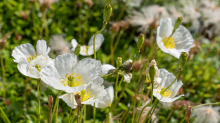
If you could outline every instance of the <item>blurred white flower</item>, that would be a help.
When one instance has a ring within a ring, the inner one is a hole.
[[[66,41],[65,40],[62,35],[60,35],[56,34],[58,35],[54,35],[50,38],[50,42],[51,50],[55,50],[58,54],[63,54],[70,53],[70,44]]]
[[[75,95],[79,94],[81,97],[81,104],[91,105],[93,106],[95,102],[95,107],[100,108],[105,108],[111,105],[112,102],[114,97],[114,91],[112,86],[106,89],[105,90],[103,84],[102,86],[103,81],[104,80],[100,78],[96,78],[94,82],[89,84],[88,86],[79,92],[69,93],[62,95],[58,98],[60,98],[67,103],[67,105],[71,107],[71,108],[75,108],[77,107],[77,103],[75,97]]]
[[[201,107],[195,108],[192,112],[192,113],[191,117],[193,118],[194,116],[195,120],[194,119],[193,123],[219,123],[220,119],[219,121],[220,118],[219,113],[220,108],[219,107],[203,106]]]
[[[126,6],[135,7],[140,7],[141,4],[143,0],[123,0],[124,2],[128,1],[127,2]]]
[[[159,76],[159,72],[156,61],[154,60],[152,60],[149,64],[148,68],[146,70],[146,80],[147,82],[151,82],[149,72],[150,67],[153,66],[155,67],[153,68],[157,71],[156,72],[154,76],[154,88],[157,88],[160,84],[162,80],[161,79]]]
[[[177,58],[179,58],[181,54],[181,52],[185,52],[189,53],[190,50],[192,46],[194,41],[191,34],[190,33],[184,26],[180,25],[173,34],[171,37],[171,35],[174,28],[175,21],[170,18],[163,18],[160,20],[160,24],[157,28],[157,43],[159,47],[163,52],[168,53],[176,57]]]
[[[180,12],[178,8],[180,7],[175,5],[170,5],[165,7],[167,8],[167,9],[169,13],[169,16],[173,19],[177,19],[179,17],[183,17],[183,15],[181,11]]]
[[[64,54],[56,57],[54,65],[49,66],[43,69],[42,70],[41,75],[42,73],[42,77],[41,79],[47,84],[56,89],[65,91],[65,92],[69,93],[78,92],[84,89],[91,83],[97,80],[102,80],[102,78],[98,76],[101,71],[101,63],[100,61],[89,58],[86,58],[79,61],[79,63],[77,63],[77,56],[72,54]]]
[[[108,73],[110,69],[111,70],[116,69],[115,67],[109,64],[103,64],[101,68],[100,76],[102,76]],[[122,72],[121,74],[123,75],[124,79],[123,81],[129,83],[130,83],[131,77],[132,79],[132,75],[133,74],[129,73]]]
[[[81,46],[80,55],[86,56],[91,55],[95,54],[94,53],[93,48],[93,42],[94,34],[90,39],[88,45],[89,46],[83,45]],[[95,51],[97,52],[101,46],[104,40],[104,38],[102,34],[97,34],[95,38]],[[75,51],[76,46],[77,48],[78,42],[74,39],[72,39],[71,43],[73,47],[72,50]]]
[[[17,67],[20,72],[24,75],[27,76],[34,78],[41,78],[40,73],[43,68],[49,65],[53,65],[53,59],[51,59],[48,55],[49,51],[50,53],[50,49],[51,48],[47,47],[46,41],[42,40],[38,40],[37,43],[36,47],[36,51],[30,43],[23,44],[19,46],[15,47],[16,48],[12,51],[12,55],[14,58],[14,62],[18,63]]]
[[[157,27],[159,21],[158,20],[163,17],[167,17],[168,15],[168,14],[165,8],[161,7],[157,5],[150,5],[152,6],[148,6],[141,9],[141,12],[135,11],[136,10],[131,11],[131,14],[129,18],[130,18],[130,24],[133,26],[142,26],[137,30],[144,33],[147,33],[149,31],[149,27],[152,26]]]
[[[154,89],[153,90],[153,94],[156,98],[162,102],[173,102],[178,99],[182,96],[184,96],[184,94],[180,95],[176,97],[175,97],[178,92],[180,88],[183,84],[180,80],[179,82],[175,81],[166,91],[163,92],[165,93],[161,93],[161,91],[165,90],[167,86],[168,87],[171,84],[176,77],[171,73],[169,72],[165,69],[159,69],[159,76],[162,80],[162,81],[158,88]]]

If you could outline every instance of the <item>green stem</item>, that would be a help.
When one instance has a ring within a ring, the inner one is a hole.
[[[89,24],[88,26],[88,21],[90,8],[88,6],[88,11],[87,9],[85,17],[84,28],[86,28],[88,28]],[[85,44],[85,40],[87,35],[87,31],[88,30],[84,29],[83,32],[82,44]]]
[[[117,100],[117,96],[118,88],[118,84],[119,74],[117,73],[116,81],[115,86],[115,98],[113,99]]]
[[[185,119],[185,117],[184,117],[180,123],[184,123],[183,122]]]
[[[84,118],[84,123],[86,122],[86,106],[85,103],[83,107],[84,109],[84,117],[83,120]]]
[[[111,36],[110,47],[111,59],[111,63],[114,67],[114,45],[113,47],[114,43],[114,40],[115,34],[114,32]]]
[[[168,123],[167,122],[173,113],[174,112],[174,108],[172,108],[169,114],[168,115],[168,116],[164,122],[164,123]]]
[[[59,122],[58,121],[57,119],[58,115],[58,111],[59,107],[58,109],[59,105],[59,97],[58,99],[56,111],[55,118],[55,123]]]
[[[94,102],[93,111],[93,123],[97,122],[96,121],[96,109],[95,104]]]
[[[33,25],[35,36],[38,36],[38,33],[35,20],[36,20],[35,17],[35,5],[33,5],[32,8],[32,19]]]
[[[124,12],[126,8],[126,3],[127,5],[128,0],[126,0],[125,4],[123,4],[123,8],[121,10],[119,7],[120,11],[118,18],[115,20],[119,21],[123,15]]]
[[[40,34],[39,38],[42,39],[43,34],[43,30],[45,23],[47,10],[46,8],[43,13],[42,23],[41,27]]]
[[[143,123],[145,123],[151,113],[151,112],[158,103],[159,101],[157,98],[156,100],[148,113]],[[153,113],[153,112],[152,111],[152,113]]]
[[[152,116],[156,108],[157,103],[154,107],[154,108],[149,118],[148,123],[150,123],[151,119]]]
[[[37,84],[38,96],[38,123],[40,123],[40,98],[41,92],[40,94],[41,88],[41,79],[39,79]]]
[[[95,46],[95,39],[96,35],[102,32],[105,28],[107,24],[107,22],[103,22],[103,24],[102,29],[95,33],[93,40],[93,45],[94,55],[94,59],[96,59],[96,55]]]
[[[124,78],[124,76],[123,76],[120,81],[117,89],[119,89],[120,88]]]
[[[80,122],[81,123],[82,119],[82,115],[83,111],[84,108],[81,108],[80,115],[79,123]],[[85,105],[85,104],[84,103],[84,105]]]
[[[5,79],[5,70],[3,60],[3,54],[1,49],[0,51],[1,63],[2,73],[3,87],[4,89],[3,94],[3,98],[6,98],[6,92]]]
[[[9,123],[11,123],[4,111],[3,111],[1,107],[0,106],[0,110],[2,115],[1,115],[4,120],[4,122]]]
[[[220,105],[220,102],[215,102],[217,103],[211,103],[201,104],[193,107],[192,110],[199,107],[207,105]]]
[[[54,105],[53,107],[52,118],[53,119],[54,114],[56,110],[59,98],[58,98],[60,95],[61,91],[59,91]]]
[[[70,109],[69,118],[69,123],[71,123],[71,120],[72,108]]]
[[[123,33],[123,29],[121,29],[115,43],[113,52],[115,52],[120,40]]]

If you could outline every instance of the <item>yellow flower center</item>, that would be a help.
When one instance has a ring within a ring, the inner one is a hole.
[[[86,46],[85,48],[84,46],[82,50],[87,53],[85,54],[89,54],[88,53],[89,46]]]
[[[87,89],[83,89],[82,91],[73,93],[76,94],[74,95],[79,94],[81,97],[81,102],[85,101],[92,97],[93,97],[95,96],[91,94],[92,92],[91,93],[90,89],[85,90]]]
[[[168,49],[174,49],[175,47],[175,42],[173,41],[175,41],[173,37],[167,37],[163,36],[162,41],[163,42],[165,47]]]
[[[32,59],[33,60],[38,56],[40,56],[38,54],[34,53],[33,57],[31,54],[29,58],[27,58],[28,62],[30,63]]]
[[[164,97],[168,97],[173,96],[171,94],[172,92],[168,89],[165,88],[167,87],[162,87],[161,89],[160,85],[157,89],[156,93],[160,93],[160,95]],[[166,90],[166,91],[163,90],[167,89]]]
[[[74,87],[79,86],[84,84],[84,82],[81,82],[82,77],[76,74],[75,73],[74,71],[73,74],[68,74],[68,72],[65,76],[65,78],[60,78],[60,82],[65,86],[67,86],[67,85],[71,87]]]

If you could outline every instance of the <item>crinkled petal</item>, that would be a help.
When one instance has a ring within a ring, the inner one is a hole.
[[[73,48],[72,49],[74,52],[76,47],[77,47],[78,43],[75,39],[72,39],[71,42]]]
[[[38,56],[39,55],[48,55],[49,51],[50,53],[50,49],[51,48],[47,47],[47,42],[44,40],[38,40],[37,43],[36,48]]]
[[[71,107],[73,109],[77,107],[77,104],[75,100],[75,95],[70,93],[66,93],[68,94],[65,94],[58,97],[63,100],[63,101],[67,103],[67,105]]]
[[[116,69],[115,67],[109,64],[103,64],[101,67],[100,77],[101,76],[102,76],[108,73],[109,70]]]
[[[128,73],[122,73],[123,77],[124,75],[124,80],[125,82],[130,83],[131,77],[132,79],[132,74],[130,73],[126,74]]]
[[[97,34],[95,38],[95,45],[99,46],[99,48],[102,44],[104,40],[104,36],[101,34]],[[94,35],[90,38],[88,45],[89,46],[93,45],[93,41]]]
[[[25,58],[30,57],[30,55],[34,56],[35,52],[36,53],[34,48],[33,47],[30,43],[25,43],[27,44],[23,44],[19,46],[15,47],[16,48],[12,51],[12,55],[14,58],[14,62],[18,63],[19,62],[21,58]]]
[[[17,66],[18,69],[23,75],[28,76],[28,72],[27,72],[29,64],[27,60],[25,58],[21,58],[18,65]]]
[[[75,74],[83,76],[82,77],[82,82],[89,82],[93,81],[96,76],[99,76],[99,74],[101,71],[101,62],[97,60],[89,58],[85,58],[81,60],[80,60],[78,64],[73,68],[75,70]]]

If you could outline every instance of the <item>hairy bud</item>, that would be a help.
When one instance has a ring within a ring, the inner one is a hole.
[[[81,45],[79,43],[75,49],[74,54],[78,56],[77,57],[79,56],[80,50]]]
[[[48,105],[50,109],[51,110],[52,110],[53,104],[53,98],[50,94],[48,97]]]
[[[77,105],[77,107],[80,108],[81,106],[81,97],[78,93],[77,95],[76,93],[75,98]]]
[[[144,34],[140,34],[138,38],[137,49],[140,50],[143,44],[144,40]]]
[[[187,106],[186,107],[185,115],[186,119],[186,123],[189,123],[190,118],[192,110],[192,107],[189,105]]]
[[[130,60],[128,60],[123,63],[122,64],[119,68],[121,70],[127,72],[125,73],[129,73],[132,69],[133,63],[133,61],[129,59]]]
[[[174,28],[174,32],[182,23],[182,17],[178,17],[178,18],[175,22]]]
[[[108,22],[108,21],[110,18],[112,12],[112,8],[110,4],[106,4],[104,10],[104,12],[103,16],[104,22]]]
[[[116,64],[118,69],[121,65],[122,63],[122,58],[121,57],[117,57]]]
[[[179,59],[179,71],[182,71],[186,64],[188,58],[188,54],[186,52],[182,52]]]

